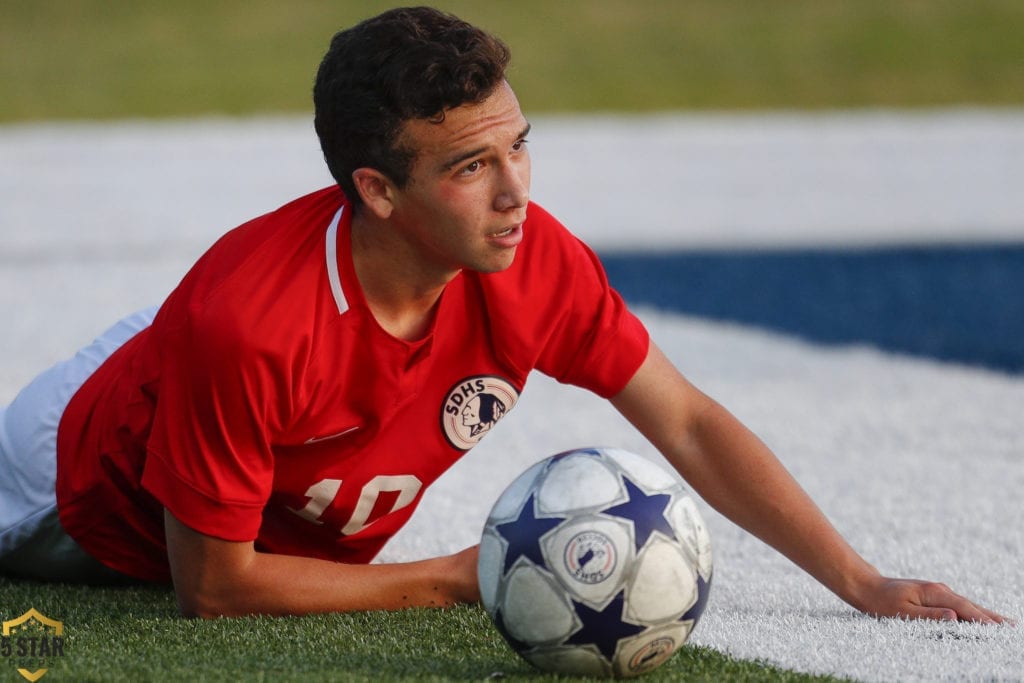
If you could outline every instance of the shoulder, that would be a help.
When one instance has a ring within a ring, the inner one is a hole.
[[[594,251],[540,205],[532,203],[528,206],[523,238],[511,267],[505,271],[484,277],[492,286],[501,287],[510,286],[522,292],[537,292],[564,291],[567,287],[596,286],[603,289],[605,277],[603,267]]]
[[[228,232],[200,258],[169,297],[161,313],[168,329],[176,329],[199,338],[205,346],[230,351],[238,345],[262,345],[288,336],[287,331],[296,329],[298,319],[305,325],[317,317],[317,310],[333,303],[326,266],[327,238],[333,219],[344,205],[344,197],[337,188],[327,188],[292,201],[273,211],[253,219]]]
[[[346,202],[344,196],[337,187],[328,187],[295,199],[273,210],[253,218],[224,234],[204,255],[199,262],[214,261],[226,268],[243,263],[253,256],[259,254],[259,249],[265,244],[277,249],[290,244],[300,244],[310,237],[320,237],[332,217]]]
[[[542,206],[530,201],[527,210],[527,217],[524,227],[535,233],[538,240],[545,242],[558,242],[568,244],[580,243],[579,239],[574,235],[555,217]]]
[[[531,203],[528,208],[527,219],[524,225],[524,238],[513,267],[535,272],[538,269],[562,268],[580,264],[596,265],[597,259],[592,250],[578,237],[550,213],[538,204]]]
[[[500,338],[511,341],[507,346],[538,350],[549,342],[555,330],[567,330],[566,322],[570,320],[583,321],[576,327],[585,328],[610,295],[610,289],[599,259],[587,246],[540,206],[530,203],[522,241],[511,266],[504,271],[477,275],[486,302],[488,319]]]

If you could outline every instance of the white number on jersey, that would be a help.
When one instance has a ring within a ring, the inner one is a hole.
[[[365,529],[374,522],[368,518],[373,512],[382,493],[398,493],[391,508],[385,514],[389,514],[409,505],[415,498],[422,487],[422,483],[415,475],[378,475],[372,479],[363,487],[352,515],[339,532],[343,535],[350,535]],[[309,487],[305,494],[310,500],[303,509],[287,508],[301,517],[318,525],[324,524],[320,518],[339,493],[343,480],[333,479],[324,479]]]

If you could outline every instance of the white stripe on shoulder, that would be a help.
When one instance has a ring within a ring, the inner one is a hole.
[[[326,239],[326,263],[328,276],[332,293],[338,309],[339,314],[346,312],[349,307],[342,288],[338,263],[337,245],[338,229],[344,206],[342,206],[335,214],[327,230]]]

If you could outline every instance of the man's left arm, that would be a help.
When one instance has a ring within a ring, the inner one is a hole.
[[[782,553],[855,608],[872,615],[999,622],[1004,618],[976,605],[939,583],[887,578],[862,558],[843,538],[765,444],[728,411],[688,382],[652,342],[646,360],[624,389],[610,401],[653,444],[702,498],[726,517]]]

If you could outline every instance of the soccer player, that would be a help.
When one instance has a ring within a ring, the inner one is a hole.
[[[0,567],[12,574],[80,581],[135,579],[172,582],[184,615],[293,614],[451,604],[477,601],[476,547],[445,557],[395,564],[367,564],[410,515],[425,489],[512,409],[532,369],[607,397],[709,504],[789,557],[848,603],[869,614],[988,621],[1002,619],[938,584],[883,577],[844,541],[766,447],[725,409],[695,388],[672,366],[607,281],[596,256],[540,207],[530,202],[529,125],[504,74],[510,55],[502,41],[454,17],[426,8],[392,10],[337,34],[319,68],[314,90],[315,124],[326,161],[337,185],[311,193],[227,233],[195,265],[160,307],[123,320],[89,347],[33,380],[0,415]]]

